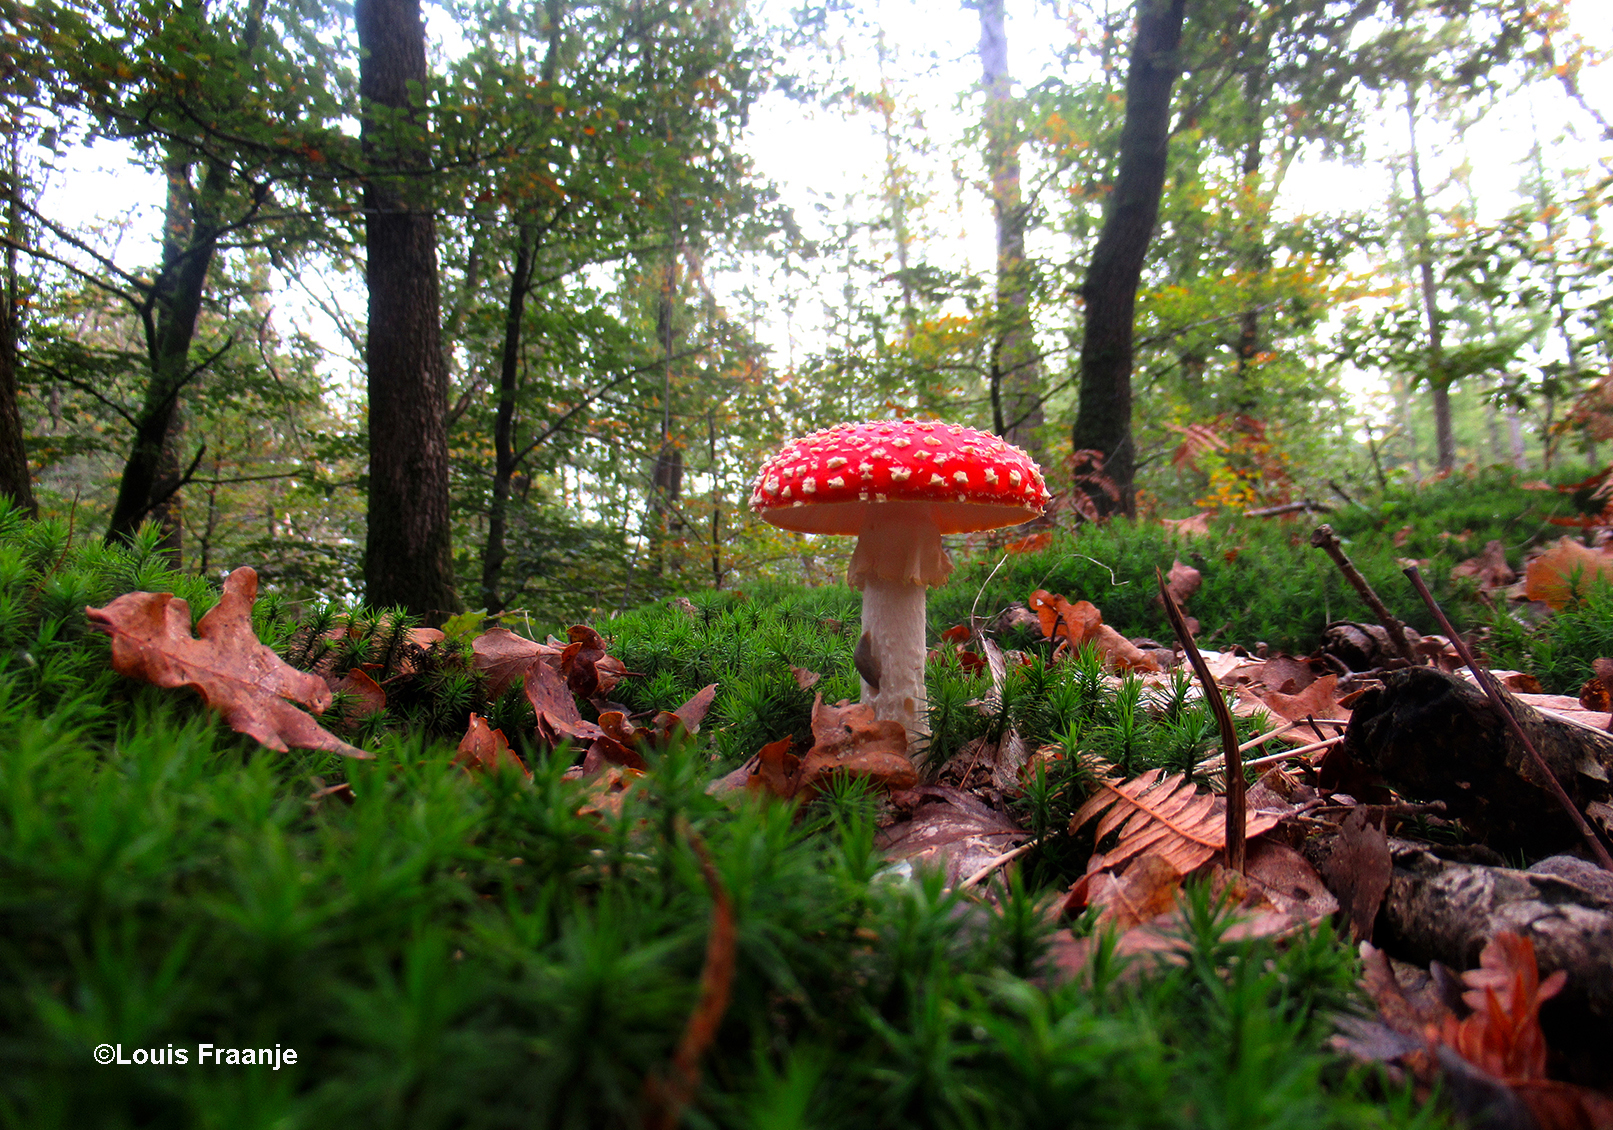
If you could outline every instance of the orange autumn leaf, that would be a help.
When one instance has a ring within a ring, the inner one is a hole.
[[[507,740],[501,730],[491,729],[481,717],[473,712],[470,716],[467,730],[458,747],[453,763],[464,766],[467,771],[495,772],[502,768],[516,768],[530,780],[531,772],[509,746]]]
[[[1542,600],[1554,609],[1561,609],[1577,595],[1583,596],[1598,577],[1613,579],[1613,557],[1590,548],[1569,537],[1563,537],[1545,554],[1528,563],[1525,574],[1525,594],[1529,600]]]
[[[1030,608],[1037,616],[1043,634],[1047,639],[1066,640],[1072,648],[1091,638],[1102,624],[1102,615],[1090,601],[1082,600],[1073,604],[1064,597],[1038,589],[1031,596],[1028,602]]]
[[[138,592],[122,595],[103,608],[85,608],[91,624],[112,637],[112,666],[121,674],[167,688],[190,687],[235,730],[274,750],[319,749],[365,759],[374,756],[345,742],[322,728],[294,702],[320,713],[330,705],[333,693],[320,676],[294,669],[258,640],[251,625],[251,611],[257,592],[257,574],[245,566],[228,574],[219,603],[202,617],[193,637],[189,605],[171,594]]]

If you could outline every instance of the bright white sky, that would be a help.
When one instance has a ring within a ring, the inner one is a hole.
[[[890,55],[886,70],[903,111],[919,111],[936,155],[928,171],[935,196],[925,221],[935,234],[924,255],[935,265],[988,272],[995,258],[990,208],[982,192],[958,188],[951,170],[961,132],[979,111],[971,93],[979,79],[977,14],[961,4],[880,0],[859,10],[865,25],[883,27]],[[758,175],[775,183],[809,235],[828,235],[826,224],[844,218],[841,203],[848,194],[878,195],[885,154],[876,116],[808,107],[772,94],[754,111],[748,137]],[[1494,217],[1510,208],[1521,165],[1536,137],[1554,147],[1559,167],[1589,166],[1613,157],[1613,148],[1554,82],[1511,97],[1458,140],[1429,129],[1423,138],[1428,182],[1438,184],[1452,165],[1471,160],[1484,206]],[[128,165],[117,147],[105,144],[72,155],[52,183],[43,206],[53,215],[127,222],[118,259],[131,265],[153,261],[163,189],[158,179]],[[1313,213],[1375,207],[1388,196],[1387,162],[1405,149],[1404,119],[1392,109],[1370,136],[1368,158],[1355,166],[1317,160],[1296,163],[1278,206]],[[1010,65],[1022,87],[1055,72],[1055,50],[1070,37],[1062,17],[1046,0],[1008,0]],[[778,318],[756,327],[780,363],[822,344],[812,303],[803,301],[790,325]],[[844,70],[864,89],[878,89],[879,77],[873,34],[867,29],[846,38]],[[1603,49],[1613,47],[1613,4],[1574,0],[1574,30]],[[1613,63],[1583,73],[1581,85],[1592,104],[1613,117]],[[317,315],[289,294],[281,307],[318,339],[337,343]],[[976,157],[963,153],[965,175],[974,178]],[[331,372],[338,383],[347,384],[355,374]],[[744,275],[730,280],[735,287],[757,281]],[[433,32],[451,31],[433,19]]]

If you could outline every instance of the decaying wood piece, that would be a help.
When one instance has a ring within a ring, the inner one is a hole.
[[[1613,1016],[1613,892],[1595,890],[1600,870],[1582,860],[1555,857],[1528,871],[1447,861],[1413,845],[1396,852],[1389,890],[1378,924],[1381,944],[1397,956],[1423,964],[1438,961],[1457,970],[1475,967],[1486,943],[1502,930],[1512,930],[1532,941],[1542,977],[1560,969],[1567,972],[1566,986],[1541,1014],[1551,1045],[1571,1054],[1576,1045],[1596,1049],[1603,1060]],[[1608,1066],[1588,1062],[1575,1072],[1586,1080],[1602,1077]],[[1579,866],[1578,874],[1572,866],[1543,870],[1554,861]]]
[[[1506,855],[1522,852],[1536,859],[1580,844],[1580,834],[1508,726],[1500,711],[1479,688],[1456,676],[1430,668],[1416,667],[1385,673],[1383,687],[1366,691],[1354,704],[1344,749],[1354,760],[1378,772],[1392,787],[1411,800],[1444,800],[1448,817],[1458,818],[1474,836]],[[1522,728],[1573,803],[1583,812],[1590,803],[1613,800],[1613,738],[1544,715],[1502,690]]]
[[[1415,564],[1403,571],[1445,631],[1449,640],[1490,702],[1500,714],[1510,734],[1524,750],[1540,782],[1549,790],[1579,834],[1592,856],[1602,868],[1613,873],[1613,856],[1586,819],[1583,806],[1570,797],[1542,756],[1529,734],[1520,726],[1517,716],[1494,676],[1480,664],[1452,625],[1424,582]],[[1608,780],[1605,771],[1601,779]]]

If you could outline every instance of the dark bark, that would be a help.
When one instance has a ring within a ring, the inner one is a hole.
[[[365,109],[360,136],[372,172],[365,185],[366,279],[369,292],[366,358],[369,417],[369,489],[365,577],[367,601],[376,606],[397,605],[432,620],[460,610],[452,564],[447,441],[447,372],[442,353],[436,235],[421,130],[421,100],[427,79],[424,31],[418,0],[359,0],[354,9],[361,51],[359,92]]]
[[[1395,853],[1390,888],[1380,915],[1382,945],[1395,955],[1420,963],[1438,962],[1457,970],[1476,967],[1484,946],[1501,930],[1513,930],[1532,941],[1542,978],[1561,968],[1569,973],[1561,994],[1547,1003],[1540,1018],[1551,1046],[1561,1052],[1568,1077],[1589,1085],[1607,1086],[1613,1079],[1613,1066],[1606,1053],[1607,1028],[1613,1021],[1613,897],[1595,866],[1573,856],[1552,856],[1526,871],[1445,860],[1405,842]]]
[[[1427,336],[1426,379],[1430,387],[1436,428],[1437,470],[1448,472],[1455,467],[1455,449],[1449,393],[1450,378],[1447,373],[1443,351],[1443,325],[1438,303],[1429,233],[1429,213],[1421,175],[1416,129],[1416,102],[1414,88],[1408,83],[1406,105],[1410,141],[1409,170],[1413,193],[1412,225],[1421,297],[1425,315]]]
[[[1245,77],[1244,92],[1247,136],[1241,168],[1246,207],[1250,209],[1244,224],[1244,268],[1252,279],[1257,278],[1269,267],[1269,254],[1265,244],[1263,218],[1256,212],[1262,154],[1263,128],[1265,119],[1266,73],[1263,65],[1251,69]],[[1235,410],[1239,418],[1256,415],[1260,402],[1257,361],[1261,343],[1259,302],[1252,293],[1240,318],[1236,354],[1236,372],[1237,388]]]
[[[1134,513],[1135,449],[1131,430],[1133,331],[1136,291],[1157,218],[1167,167],[1171,94],[1180,69],[1178,54],[1186,0],[1138,0],[1137,30],[1130,57],[1118,174],[1081,292],[1085,305],[1078,412],[1071,434],[1074,451],[1096,450],[1104,457],[1104,473],[1118,489],[1118,502],[1096,487],[1087,491],[1099,513]]]
[[[501,594],[502,570],[508,556],[507,535],[509,504],[516,471],[533,448],[515,451],[516,412],[526,301],[530,294],[540,233],[529,219],[516,225],[516,247],[510,277],[495,424],[495,461],[487,538],[483,552],[481,590],[482,605],[490,615],[502,612],[506,603]],[[542,80],[549,85],[556,80],[562,34],[560,0],[546,0],[548,43],[542,70]],[[471,280],[467,279],[467,295],[473,288]]]
[[[482,602],[489,615],[503,611],[504,602],[500,594],[501,572],[507,558],[506,535],[511,485],[518,463],[514,445],[516,398],[518,384],[522,328],[526,299],[530,291],[533,260],[533,242],[530,229],[524,224],[518,232],[506,317],[495,424],[495,462],[487,539],[484,550],[481,585]]]
[[[978,5],[981,33],[979,48],[985,103],[986,164],[990,175],[997,248],[997,319],[989,373],[995,432],[1023,448],[1040,462],[1044,458],[1039,430],[1044,421],[1041,391],[1041,368],[1029,315],[1029,283],[1025,252],[1026,207],[1022,201],[1016,112],[1008,63],[1003,0],[980,0]]]
[[[1507,729],[1502,715],[1479,688],[1465,680],[1424,666],[1386,673],[1383,688],[1368,690],[1354,705],[1344,750],[1357,762],[1376,771],[1402,795],[1421,801],[1445,801],[1447,815],[1458,819],[1475,838],[1510,856],[1521,852],[1534,857],[1575,848],[1581,843],[1579,832],[1521,745]],[[1514,700],[1509,705],[1556,778],[1582,813],[1592,803],[1613,801],[1613,736],[1554,719]]]
[[[145,326],[150,376],[106,535],[107,543],[129,540],[157,507],[165,507],[164,546],[175,559],[179,553],[177,489],[181,486],[177,444],[181,442],[180,399],[184,390],[210,363],[192,363],[191,354],[207,281],[221,229],[220,209],[230,175],[227,165],[210,161],[198,187],[192,185],[190,169],[182,159],[169,162],[162,268],[142,313]]]
[[[29,515],[37,518],[38,508],[33,494],[20,411],[17,371],[17,346],[21,308],[15,248],[8,244],[2,292],[0,296],[0,493]],[[6,171],[7,223],[13,243],[21,237],[16,194],[20,191],[17,149],[14,144],[8,149],[9,165]]]

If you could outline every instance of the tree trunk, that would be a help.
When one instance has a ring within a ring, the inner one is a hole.
[[[169,162],[162,268],[142,313],[145,323],[150,376],[106,536],[107,543],[130,540],[143,522],[161,507],[169,524],[165,525],[164,547],[177,560],[181,548],[177,527],[177,493],[182,481],[177,443],[181,442],[180,394],[205,366],[192,366],[191,350],[220,227],[219,212],[230,174],[227,166],[217,162],[208,165],[199,188],[191,186],[189,165],[177,158]]]
[[[1131,431],[1133,326],[1136,292],[1157,216],[1167,168],[1171,95],[1180,67],[1176,54],[1182,34],[1185,0],[1137,0],[1137,31],[1130,56],[1118,175],[1082,289],[1085,308],[1077,418],[1071,432],[1074,451],[1095,450],[1104,458],[1103,472],[1119,491],[1118,502],[1097,488],[1087,491],[1099,513],[1134,514],[1135,449]]]
[[[460,610],[452,566],[447,439],[447,374],[441,347],[439,287],[435,225],[425,167],[421,97],[427,80],[424,31],[418,0],[358,0],[354,10],[360,45],[361,140],[372,173],[365,185],[366,279],[369,293],[366,353],[369,419],[369,490],[365,577],[367,602],[375,606],[398,605],[432,619]],[[388,178],[387,170],[406,174]]]
[[[526,220],[516,225],[516,250],[510,278],[495,425],[495,462],[487,537],[483,555],[481,586],[482,603],[488,614],[497,614],[506,607],[501,594],[502,567],[507,559],[506,542],[509,504],[514,476],[525,454],[515,452],[515,420],[525,303],[530,293],[538,240],[532,221]],[[548,45],[542,69],[542,81],[552,85],[556,78],[561,40],[561,0],[546,0]],[[467,282],[467,291],[474,290]]]
[[[487,538],[483,556],[481,588],[482,603],[489,614],[498,614],[505,606],[500,594],[501,570],[507,557],[506,530],[511,486],[517,463],[514,447],[515,410],[524,307],[531,283],[533,256],[533,240],[530,226],[523,224],[518,230],[516,255],[512,271],[506,318],[495,426],[495,463]]]
[[[1453,469],[1456,457],[1449,394],[1450,379],[1446,374],[1443,353],[1442,320],[1437,301],[1437,288],[1434,276],[1432,250],[1429,245],[1428,210],[1420,172],[1420,162],[1416,133],[1416,101],[1414,88],[1408,83],[1406,102],[1410,140],[1409,169],[1413,191],[1413,236],[1427,330],[1427,380],[1430,387],[1436,428],[1437,469],[1444,473]]]
[[[9,497],[14,505],[32,517],[38,517],[38,508],[33,493],[19,403],[17,356],[21,303],[15,243],[23,237],[18,205],[21,170],[17,143],[14,137],[7,150],[6,191],[6,222],[11,240],[7,247],[3,290],[0,294],[0,495]]]
[[[1258,212],[1265,97],[1265,68],[1261,66],[1250,70],[1244,78],[1245,126],[1248,131],[1241,168],[1245,207],[1243,265],[1254,288],[1254,281],[1267,271],[1270,259],[1264,240],[1264,217]],[[1240,319],[1236,353],[1236,389],[1234,409],[1239,418],[1257,415],[1261,403],[1257,363],[1260,350],[1260,315],[1257,289],[1252,289]]]
[[[1041,391],[1041,369],[1029,313],[1029,272],[1024,257],[1027,210],[1021,198],[1017,111],[1012,94],[1012,78],[1009,72],[1003,0],[978,0],[981,33],[979,47],[985,103],[986,164],[989,172],[996,229],[997,268],[996,329],[990,364],[990,391],[996,432],[1041,462],[1044,456],[1039,430],[1044,421]]]

